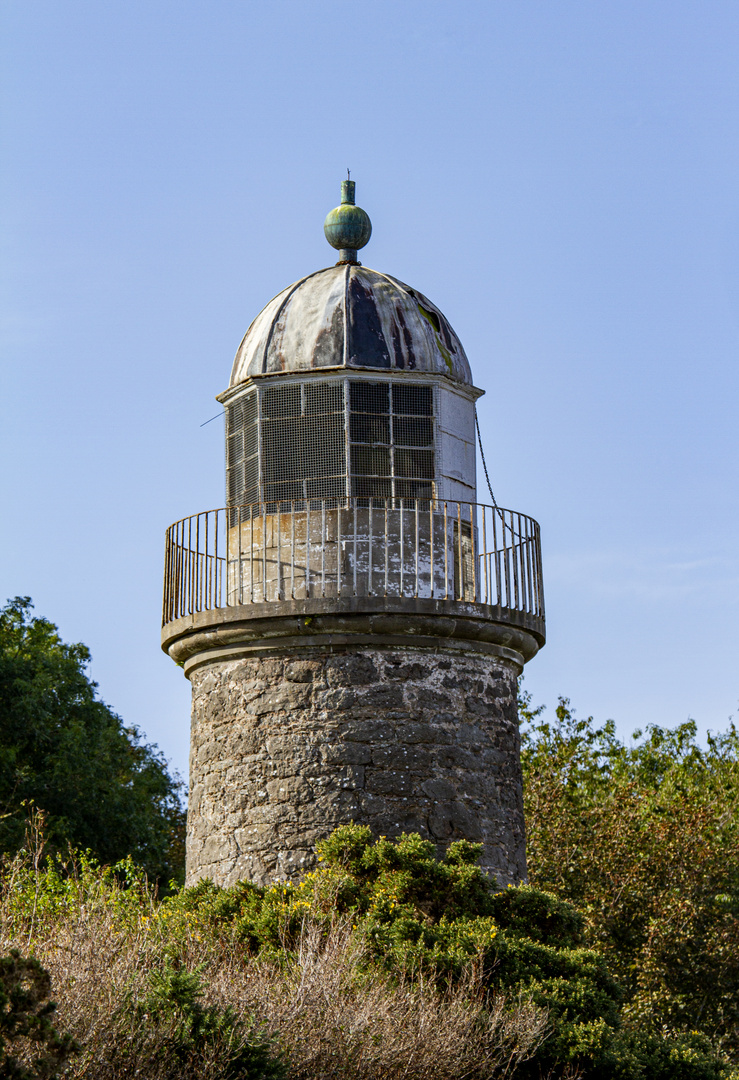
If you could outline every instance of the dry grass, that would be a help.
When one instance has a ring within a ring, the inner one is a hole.
[[[483,1006],[480,978],[471,970],[465,984],[443,997],[428,983],[407,980],[393,983],[382,977],[369,978],[360,970],[361,945],[346,927],[336,926],[326,937],[310,926],[303,934],[295,961],[286,968],[255,962],[245,967],[219,965],[213,987],[223,1001],[234,1003],[234,991],[243,1005],[265,1021],[271,1031],[278,1032],[291,1060],[291,1076],[307,1080],[327,1080],[338,1077],[360,1080],[426,1080],[461,1080],[466,1077],[510,1077],[518,1063],[528,1058],[539,1044],[547,1028],[545,1013],[523,1002],[510,1010],[500,1000],[492,1008]]]
[[[50,972],[60,1031],[70,1031],[83,1050],[70,1064],[68,1076],[81,1080],[175,1080],[190,1076],[210,1080],[223,1077],[224,1048],[216,1045],[188,1060],[177,1059],[167,1050],[175,1027],[136,1020],[136,1007],[144,1001],[152,971],[161,970],[165,954],[175,955],[186,971],[200,971],[206,1003],[231,1007],[253,1033],[271,1036],[284,1054],[290,1080],[457,1080],[514,1076],[517,1065],[530,1058],[548,1031],[546,1013],[525,1002],[485,1001],[479,974],[471,967],[462,986],[442,996],[429,982],[368,976],[361,963],[363,946],[348,924],[337,922],[328,930],[307,921],[296,952],[270,960],[250,957],[226,940],[204,942],[186,920],[171,928],[157,916],[156,903],[145,899],[133,914],[112,895],[109,881],[55,912],[27,902],[21,915],[13,900],[13,872],[6,876],[0,899],[0,955],[15,947],[34,954]]]

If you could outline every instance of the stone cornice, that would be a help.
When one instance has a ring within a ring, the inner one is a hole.
[[[520,668],[533,657],[545,641],[543,621],[526,613],[467,602],[407,598],[342,597],[338,598],[295,600],[229,607],[200,612],[170,622],[162,629],[162,647],[188,674],[201,664],[251,655],[301,652],[314,649],[343,651],[347,648],[421,648],[436,651],[481,653],[506,659]]]

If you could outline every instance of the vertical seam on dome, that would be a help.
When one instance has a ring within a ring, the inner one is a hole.
[[[266,374],[267,353],[273,337],[275,326],[286,306],[288,302],[300,286],[301,286],[307,281],[330,268],[323,268],[322,270],[316,271],[300,280],[290,289],[271,322],[269,332],[264,347],[261,368],[261,374]]]
[[[347,264],[345,274],[344,297],[344,334],[343,365],[346,369],[349,365],[349,335],[350,331],[348,295],[351,266]]]

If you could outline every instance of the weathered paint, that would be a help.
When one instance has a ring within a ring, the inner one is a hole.
[[[429,299],[399,280],[360,265],[332,266],[307,276],[279,293],[252,322],[236,354],[229,385],[236,386],[250,377],[268,373],[306,371],[329,367],[414,371],[445,375],[470,386],[473,380],[464,348],[441,311]]]

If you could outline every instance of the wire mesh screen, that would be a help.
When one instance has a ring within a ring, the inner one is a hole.
[[[227,447],[226,459],[227,475],[227,500],[230,505],[248,504],[259,501],[259,471],[258,398],[256,389],[251,391],[226,408],[226,425]]]
[[[338,382],[305,383],[267,388],[261,393],[261,413],[263,501],[269,503],[279,501],[339,497],[346,495],[344,386]]]
[[[434,449],[433,388],[425,384],[349,381],[349,417],[351,492],[354,497],[368,500],[434,498]]]
[[[345,403],[343,382],[321,381],[274,386],[252,390],[227,408],[227,502],[231,506],[346,497]]]
[[[435,498],[434,391],[429,384],[351,380],[316,380],[253,388],[227,407],[227,501],[230,507],[355,497],[370,502],[379,500],[430,499]],[[349,462],[347,467],[347,392]]]

